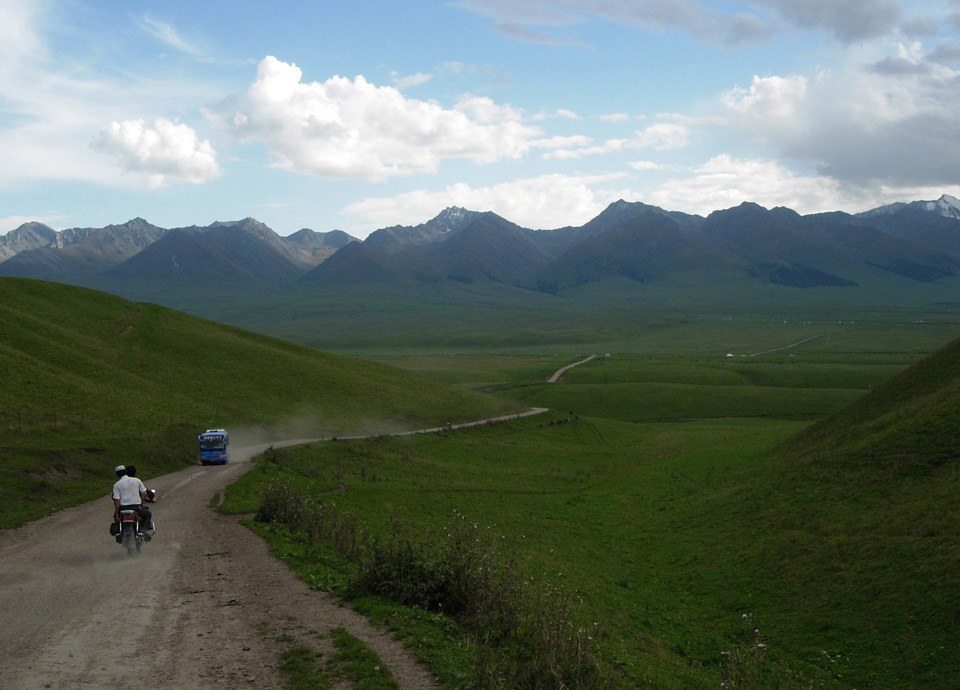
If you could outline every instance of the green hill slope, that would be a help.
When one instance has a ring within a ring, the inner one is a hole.
[[[826,456],[843,459],[847,463],[857,459],[870,462],[878,470],[895,467],[898,471],[927,470],[960,458],[960,340],[956,340],[907,369],[852,405],[818,422],[793,439],[785,447],[799,456]]]
[[[381,364],[326,353],[200,319],[154,305],[129,302],[107,294],[54,283],[12,278],[0,280],[0,459],[0,527],[9,525],[8,514],[26,495],[29,516],[36,516],[38,507],[60,506],[71,500],[76,488],[86,498],[85,483],[97,476],[108,483],[113,462],[152,462],[156,472],[193,459],[192,445],[197,428],[220,424],[251,435],[335,435],[351,432],[370,433],[481,418],[505,411],[508,405]],[[170,439],[170,451],[155,458],[162,437]]]
[[[841,650],[848,654],[846,678],[863,687],[955,688],[960,652],[955,640],[960,608],[960,445],[960,339],[916,363],[853,404],[816,423],[782,444],[771,458],[777,472],[741,498],[743,520],[759,527],[746,530],[760,551],[741,558],[743,563],[767,573],[754,583],[753,596],[782,614],[784,623],[822,648]]]

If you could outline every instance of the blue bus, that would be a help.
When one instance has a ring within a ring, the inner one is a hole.
[[[225,429],[209,429],[198,436],[199,450],[199,457],[201,465],[216,464],[223,464],[227,463],[229,458],[227,448],[229,441],[228,434]]]

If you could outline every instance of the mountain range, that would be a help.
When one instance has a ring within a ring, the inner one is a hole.
[[[195,291],[214,286],[268,286],[306,291],[342,286],[402,286],[494,283],[549,294],[613,279],[653,285],[686,276],[717,283],[734,280],[801,289],[824,287],[852,288],[896,277],[917,284],[936,282],[960,274],[960,200],[946,195],[937,200],[893,204],[857,214],[839,212],[804,215],[783,207],[769,209],[750,203],[700,216],[669,211],[639,202],[616,201],[588,223],[551,230],[531,230],[492,213],[452,207],[421,225],[388,227],[372,232],[363,242],[341,231],[317,232],[306,228],[284,238],[254,218],[172,229],[159,228],[140,218],[101,228],[73,228],[58,232],[38,222],[26,223],[0,238],[0,276],[32,277],[96,287],[129,296],[150,288],[174,291]]]
[[[122,283],[126,281],[191,285],[227,280],[234,282],[290,282],[316,266],[355,238],[338,230],[324,233],[305,228],[285,238],[253,218],[228,222],[217,222],[205,227],[194,226],[169,229],[157,227],[139,217],[120,225],[110,225],[103,228],[72,228],[58,232],[41,223],[26,223],[0,238],[0,275],[38,278],[70,283]]]

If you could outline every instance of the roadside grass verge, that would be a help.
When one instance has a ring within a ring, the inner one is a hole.
[[[322,661],[322,655],[308,644],[292,644],[296,641],[288,635],[284,635],[278,640],[289,645],[281,654],[279,666],[287,678],[291,690],[325,690],[333,686],[339,681],[347,681],[357,690],[399,690],[399,686],[389,670],[376,653],[342,627],[330,630],[329,637],[335,650],[326,661]]]
[[[418,661],[424,664],[445,688],[469,688],[473,682],[476,649],[467,632],[453,619],[442,614],[404,606],[378,596],[355,594],[350,585],[356,575],[357,565],[340,554],[328,543],[316,542],[311,544],[285,527],[250,520],[243,523],[267,542],[273,555],[281,559],[312,589],[329,593],[349,602],[353,609],[378,626],[389,631],[407,647]]]
[[[442,532],[425,532],[392,519],[389,534],[382,536],[367,531],[352,515],[279,482],[268,485],[256,520],[287,529],[292,536],[307,540],[308,545],[320,540],[332,544],[336,552],[355,565],[355,573],[345,590],[348,597],[371,596],[452,619],[472,642],[476,651],[471,686],[478,688],[506,687],[524,689],[577,687],[586,689],[604,687],[592,635],[574,620],[572,596],[561,585],[525,578],[513,558],[497,546],[496,537],[455,515]]]
[[[298,645],[289,648],[281,653],[281,669],[288,679],[290,690],[326,690],[329,686],[329,682],[319,662],[318,655],[309,645]]]
[[[721,652],[734,646],[742,610],[703,604],[694,590],[676,590],[676,571],[691,545],[685,538],[675,541],[674,502],[685,504],[706,492],[727,491],[742,480],[757,458],[756,451],[797,427],[796,423],[759,420],[708,421],[683,425],[683,433],[670,424],[637,425],[548,415],[484,429],[452,431],[430,436],[330,443],[286,449],[285,475],[299,484],[298,468],[342,478],[349,490],[329,498],[338,512],[356,514],[371,539],[403,544],[405,540],[392,538],[395,521],[416,525],[424,541],[437,541],[460,515],[485,538],[491,535],[500,547],[516,555],[515,570],[532,580],[558,585],[576,599],[570,618],[596,645],[602,678],[616,688],[653,683],[664,688],[716,687],[721,677]],[[398,603],[396,593],[381,591],[390,598],[364,596],[351,602],[362,612],[380,611],[379,617],[409,643],[449,687],[468,687],[476,681],[455,672],[465,656],[475,670],[482,655],[504,668],[497,644],[485,651],[462,623],[428,606],[410,612]],[[340,555],[322,535],[270,529],[255,525],[310,585],[347,597],[355,596],[363,566]],[[439,635],[426,643],[406,626],[436,625]],[[781,646],[770,656],[768,667],[778,669],[791,659]],[[266,486],[270,472],[258,476],[254,470],[240,480]],[[772,669],[768,675],[780,678],[790,688],[788,676]],[[237,483],[227,491],[228,506]]]
[[[516,555],[516,569],[541,581],[560,583],[580,598],[575,611],[581,627],[596,625],[600,666],[613,687],[713,688],[740,672],[744,687],[898,687],[919,690],[952,688],[960,652],[952,641],[959,607],[960,512],[953,497],[960,494],[960,467],[955,463],[896,477],[894,482],[876,467],[793,457],[771,449],[804,425],[786,420],[738,419],[636,424],[552,415],[487,428],[457,430],[431,436],[328,443],[289,449],[282,474],[298,484],[300,471],[338,478],[348,489],[330,498],[339,512],[351,514],[370,536],[389,541],[394,519],[436,538],[458,513]],[[349,597],[361,566],[331,557],[322,538],[281,532],[307,583]],[[442,629],[438,650],[422,654],[441,677],[436,660],[468,647],[462,625],[426,608],[415,621]],[[402,632],[411,613],[380,616]],[[468,687],[471,681],[449,675],[450,687]],[[754,670],[730,660],[762,659]],[[376,607],[403,607],[380,598]],[[241,482],[258,480],[252,471]]]
[[[357,690],[399,690],[399,686],[388,669],[376,654],[344,628],[338,627],[331,631],[330,636],[337,651],[330,661],[329,674],[345,678],[352,682]]]

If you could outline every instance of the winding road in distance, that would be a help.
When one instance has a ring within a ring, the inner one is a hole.
[[[547,383],[554,383],[558,381],[560,377],[570,369],[577,366],[588,362],[594,359],[597,355],[591,355],[584,359],[565,366],[559,369],[548,378]]]

